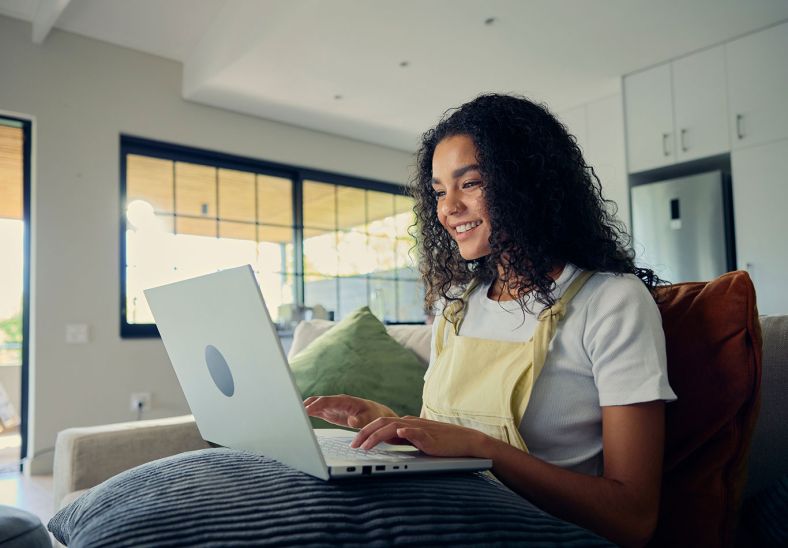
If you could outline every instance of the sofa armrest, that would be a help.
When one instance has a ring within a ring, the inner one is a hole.
[[[90,488],[123,471],[147,462],[186,451],[206,448],[210,445],[202,439],[191,415],[164,419],[156,419],[88,427],[69,428],[58,433],[55,448],[53,479],[54,510],[59,510],[64,496],[71,492]]]

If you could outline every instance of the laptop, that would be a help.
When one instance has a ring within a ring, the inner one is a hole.
[[[430,457],[409,445],[382,444],[369,451],[349,447],[355,432],[339,429],[313,429],[303,405],[303,399],[295,383],[274,325],[270,318],[251,266],[246,265],[144,291],[167,352],[203,439],[216,445],[265,455],[293,468],[324,480],[385,474],[402,474],[423,472],[484,470],[492,467],[489,459]]]

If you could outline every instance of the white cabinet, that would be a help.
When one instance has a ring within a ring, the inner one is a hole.
[[[761,314],[788,314],[788,183],[788,138],[767,144],[734,150],[732,154],[734,218],[738,268],[748,270],[756,288],[758,309]]]
[[[633,173],[676,163],[723,153],[729,150],[727,123],[727,106],[724,47],[717,46],[653,68],[626,76],[624,80],[628,164],[629,172]]]
[[[724,46],[717,46],[677,60],[672,63],[673,87],[676,145],[676,162],[682,162],[724,153],[730,150],[729,134],[727,118],[727,107]]]
[[[675,156],[675,141],[673,131],[672,92],[670,65],[665,64],[624,77],[624,100],[625,106],[628,167],[630,172],[637,172],[673,163]]]
[[[729,117],[732,146],[738,148],[760,144],[788,137],[788,23],[784,23],[727,43],[726,50],[730,106]]]

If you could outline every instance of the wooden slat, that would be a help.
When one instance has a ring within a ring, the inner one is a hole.
[[[394,196],[395,204],[395,213],[412,213],[414,205],[414,200],[408,196],[396,195]]]
[[[183,162],[176,162],[176,192],[175,197],[176,213],[190,215],[210,217],[216,217],[216,171],[213,167]]]
[[[213,237],[215,238],[217,233],[216,220],[212,219],[197,219],[185,217],[177,217],[175,218],[177,234],[187,234],[200,236]]]
[[[144,156],[129,154],[126,161],[126,205],[135,200],[144,200],[151,204],[155,211],[163,213],[173,212],[173,161]]]
[[[380,192],[370,191],[367,194],[367,207],[369,222],[363,229],[372,236],[380,236],[394,238],[396,235],[394,219],[394,195]]]
[[[257,175],[258,204],[258,222],[262,223],[289,226],[293,226],[292,182],[288,179],[264,175]]]
[[[415,214],[413,210],[414,205],[414,201],[412,198],[405,196],[397,195],[395,198],[395,210],[396,214],[394,220],[395,231],[397,236],[409,238],[408,230],[415,222]]]
[[[23,144],[24,134],[22,128],[0,126],[0,218],[16,219],[21,220],[23,216],[23,190],[24,186],[23,171]]]
[[[223,220],[219,222],[219,238],[228,238],[244,240],[248,240],[254,242],[256,241],[256,226],[252,223],[246,223],[227,221]]]
[[[320,183],[312,181],[305,181],[303,185],[303,208],[304,226],[319,228],[335,228],[335,221],[336,211],[335,196],[336,186],[331,184]]]
[[[369,222],[391,218],[394,214],[395,196],[391,194],[373,191],[367,191],[367,217]]]
[[[255,222],[256,218],[255,195],[255,173],[224,169],[219,169],[219,217],[223,220],[229,220]]]
[[[347,230],[363,230],[366,217],[365,194],[365,190],[349,187],[343,187],[339,186],[337,189],[337,223],[339,228]]]

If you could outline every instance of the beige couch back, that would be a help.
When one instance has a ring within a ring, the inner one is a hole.
[[[385,327],[389,335],[403,346],[413,351],[419,358],[426,369],[430,355],[431,325],[390,325]],[[315,339],[334,326],[336,322],[325,320],[307,320],[299,323],[294,331],[292,343],[287,357],[290,359],[307,346]]]

